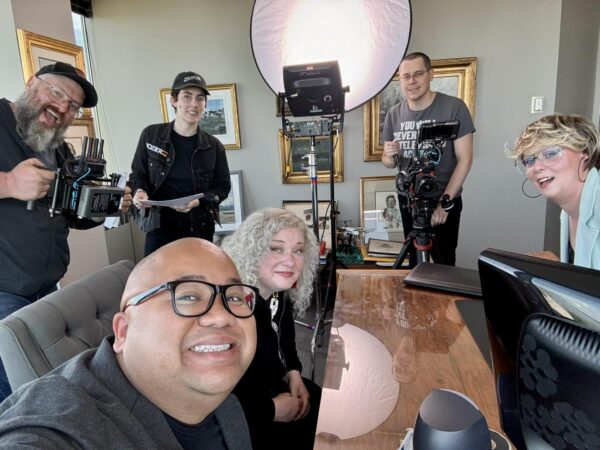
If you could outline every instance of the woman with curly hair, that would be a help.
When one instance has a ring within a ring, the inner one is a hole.
[[[312,449],[316,428],[321,391],[317,385],[301,376],[302,367],[296,351],[293,313],[302,314],[310,304],[314,279],[318,265],[318,246],[314,235],[300,218],[290,212],[273,208],[267,208],[253,213],[242,224],[236,232],[224,240],[222,247],[230,255],[237,267],[243,282],[259,287],[260,293],[254,312],[257,329],[257,348],[255,357],[246,373],[234,391],[241,403],[246,415],[254,448],[258,450],[273,448],[300,449]]]
[[[600,178],[598,170],[600,166],[600,137],[596,128],[589,120],[581,116],[554,114],[542,118],[529,125],[520,136],[509,156],[515,158],[517,166],[532,184],[546,197],[562,208],[561,218],[560,253],[561,261],[600,270]]]

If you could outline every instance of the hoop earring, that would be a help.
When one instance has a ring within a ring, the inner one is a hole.
[[[588,159],[582,158],[579,163],[578,166],[577,175],[580,182],[585,183],[587,176],[586,177],[586,178],[582,180],[580,174],[581,170],[581,166],[582,162],[585,162],[589,160],[589,157]],[[584,169],[585,171],[585,166]]]
[[[522,184],[522,192],[526,197],[534,199],[537,198],[538,198],[543,194],[539,193],[538,195],[532,196],[526,193],[524,187],[528,180],[528,178],[525,178]]]

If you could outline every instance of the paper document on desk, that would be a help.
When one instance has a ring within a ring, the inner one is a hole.
[[[150,200],[143,200],[139,202],[142,206],[156,206],[173,207],[171,208],[178,207],[182,207],[186,205],[190,202],[195,199],[200,199],[204,197],[203,192],[198,194],[190,195],[191,196],[182,197],[174,199],[160,201]]]

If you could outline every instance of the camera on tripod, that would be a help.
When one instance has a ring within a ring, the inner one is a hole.
[[[435,169],[441,160],[443,147],[446,141],[456,139],[460,125],[459,121],[444,121],[446,122],[428,123],[422,124],[419,129],[417,141],[418,145],[417,153],[410,159],[399,166],[399,170],[396,180],[396,186],[399,193],[407,197],[413,210],[414,228],[423,228],[427,226],[429,218],[439,197],[443,193],[444,187],[437,179]]]
[[[396,180],[397,190],[411,198],[423,198],[427,199],[439,197],[443,190],[436,178],[434,170],[441,160],[442,153],[441,146],[447,140],[453,140],[457,137],[459,126],[459,121],[448,121],[436,123],[426,123],[419,128],[418,141],[418,152],[408,162],[399,166],[399,172]]]
[[[75,216],[80,219],[90,219],[98,221],[107,217],[119,216],[121,202],[124,195],[124,189],[117,187],[119,175],[113,174],[109,177],[105,177],[105,170],[106,162],[103,158],[103,140],[84,137],[81,156],[66,162],[62,168],[57,169],[49,210],[51,218],[56,214]]]

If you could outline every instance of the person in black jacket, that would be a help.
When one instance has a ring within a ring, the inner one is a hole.
[[[168,243],[186,237],[199,237],[212,242],[215,227],[214,222],[218,220],[218,204],[228,196],[231,187],[229,170],[224,147],[220,141],[201,129],[198,124],[205,110],[209,93],[205,80],[195,72],[182,72],[175,77],[171,92],[171,103],[175,111],[174,122],[151,125],[142,131],[133,161],[130,181],[134,193],[132,215],[142,230],[146,232],[145,256]],[[195,194],[203,194],[203,198],[192,200],[183,205],[161,208],[148,206],[144,201],[151,200],[169,200],[189,196]]]
[[[253,213],[245,220],[237,231],[223,241],[223,248],[233,259],[244,283],[258,286],[260,293],[255,309],[257,332],[257,347],[256,354],[248,370],[234,391],[243,407],[249,426],[254,450],[275,448],[296,449],[313,449],[321,392],[320,387],[301,376],[302,366],[296,351],[293,312],[302,313],[310,303],[314,279],[318,265],[318,246],[314,235],[300,218],[290,212],[273,208],[267,208]]]

